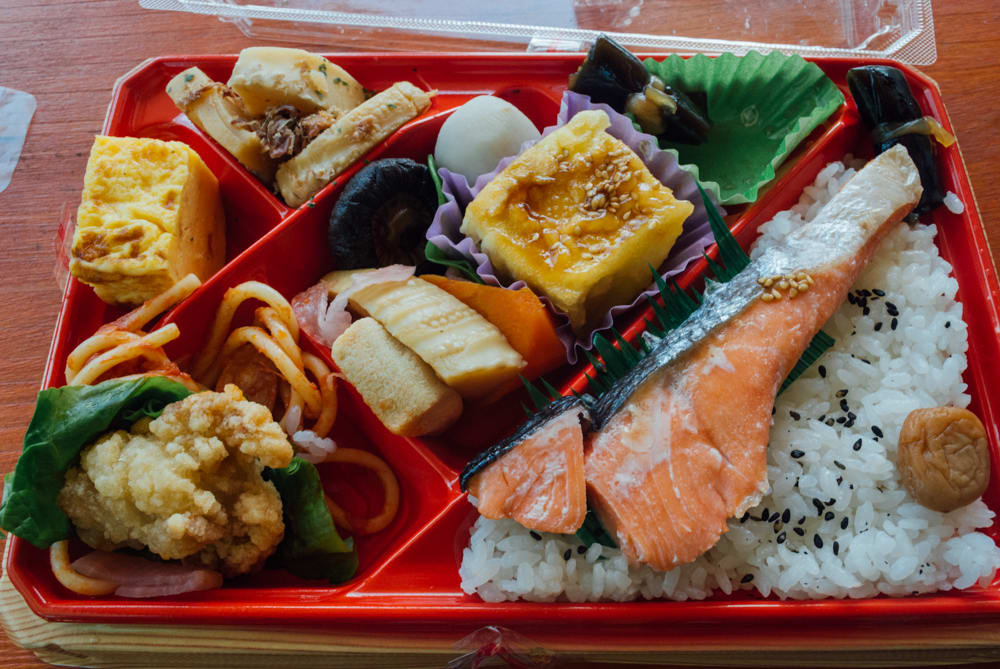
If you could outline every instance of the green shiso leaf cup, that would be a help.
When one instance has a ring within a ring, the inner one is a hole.
[[[837,87],[817,66],[796,55],[791,56],[776,52],[765,55],[752,51],[741,57],[727,52],[713,59],[700,54],[687,59],[673,55],[662,61],[645,59],[645,68],[668,84],[691,94],[706,94],[708,115],[713,124],[706,143],[699,145],[661,143],[661,148],[676,153],[682,168],[688,171],[723,204],[754,203],[761,188],[775,177],[776,170],[800,142],[844,103],[844,96]]]

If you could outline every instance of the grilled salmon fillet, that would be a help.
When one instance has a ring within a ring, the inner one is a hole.
[[[918,173],[905,149],[899,145],[872,160],[826,206],[815,219],[749,265],[730,282],[709,290],[701,307],[606,394],[592,411],[596,430],[586,437],[585,474],[589,503],[629,560],[665,571],[691,561],[715,545],[727,528],[727,519],[755,505],[768,490],[766,455],[773,403],[782,382],[820,328],[844,300],[849,289],[886,234],[914,207],[922,192]],[[769,277],[808,276],[804,292],[762,287]]]
[[[581,418],[586,416],[586,410],[575,397],[564,397],[544,409],[513,435],[476,459],[463,472],[461,483],[477,501],[479,512],[487,518],[510,518],[527,527],[541,531],[568,534],[576,532],[583,523],[587,508],[584,479],[583,434]]]

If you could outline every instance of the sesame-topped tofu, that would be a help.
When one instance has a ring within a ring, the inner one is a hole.
[[[533,291],[546,295],[557,308],[567,313],[574,331],[581,336],[593,328],[614,305],[630,303],[640,291],[651,283],[650,266],[658,267],[667,256],[694,206],[689,202],[675,199],[670,189],[662,185],[629,147],[603,130],[611,124],[605,111],[583,111],[519,156],[478,194],[468,207],[460,231],[474,239],[490,259],[498,274],[506,280],[524,280]]]
[[[194,273],[204,281],[222,266],[225,253],[225,218],[217,180],[194,151],[181,142],[142,138],[97,136],[93,145],[87,167],[71,252],[70,270],[74,277],[92,286],[99,297],[109,304],[138,304],[161,293],[187,274]]]

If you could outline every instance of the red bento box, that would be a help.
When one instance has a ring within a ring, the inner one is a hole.
[[[408,439],[389,434],[352,389],[341,383],[339,414],[332,435],[343,444],[379,451],[400,478],[402,509],[388,529],[359,541],[360,567],[354,579],[340,586],[299,580],[285,573],[267,572],[229,582],[221,589],[153,600],[79,597],[62,588],[50,572],[47,553],[13,537],[4,568],[33,611],[51,621],[318,627],[333,635],[360,635],[444,648],[485,625],[507,626],[548,647],[655,650],[698,639],[754,648],[780,624],[797,645],[876,625],[881,639],[914,637],[922,626],[940,631],[943,620],[1000,623],[1000,579],[985,588],[915,597],[860,600],[782,601],[740,592],[703,601],[648,601],[590,604],[486,603],[461,591],[458,568],[475,512],[458,489],[458,474],[476,446],[440,439]],[[216,81],[228,78],[236,56],[164,56],[145,63],[117,82],[103,133],[183,140],[198,152],[219,180],[228,220],[228,265],[164,319],[179,324],[182,335],[167,348],[172,359],[182,360],[200,347],[224,290],[246,280],[264,281],[290,298],[332,269],[325,242],[327,219],[341,189],[364,159],[297,210],[286,206],[181,114],[164,92],[166,82],[181,70],[197,65]],[[429,110],[403,127],[366,156],[426,158],[448,113],[473,95],[493,92],[518,106],[541,128],[554,122],[568,75],[580,65],[581,54],[337,54],[330,57],[374,89],[405,79],[438,92]],[[943,185],[967,204],[961,216],[939,207],[933,214],[942,256],[952,264],[969,329],[969,366],[965,375],[975,411],[987,426],[994,470],[985,502],[1000,512],[1000,401],[989,392],[1000,361],[1000,289],[957,144],[939,153]],[[740,243],[749,246],[760,224],[792,205],[825,164],[850,152],[866,153],[868,142],[848,94],[848,102],[799,146],[755,204],[733,210],[728,220]],[[44,379],[45,388],[62,385],[66,356],[73,347],[119,313],[98,300],[91,289],[73,280],[67,287]],[[951,127],[936,85],[928,77],[902,66],[924,111]],[[877,61],[821,59],[815,61],[846,94],[845,74],[848,68]],[[511,427],[522,416],[518,398],[511,398],[492,419],[495,432]],[[563,371],[564,387],[580,387],[585,366]],[[706,270],[703,260],[680,277],[686,287]],[[626,336],[636,336],[643,320],[636,317]],[[987,533],[1000,537],[999,521]],[[305,343],[329,362],[329,354]]]

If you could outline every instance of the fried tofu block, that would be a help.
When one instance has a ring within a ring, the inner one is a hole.
[[[138,304],[161,293],[187,274],[194,273],[204,282],[223,265],[225,253],[225,219],[217,180],[197,154],[184,143],[143,138],[97,136],[93,145],[87,167],[71,252],[70,270],[75,277],[93,287],[100,298],[110,304]]]
[[[426,93],[412,84],[404,81],[397,83],[346,113],[305,147],[302,152],[282,164],[277,170],[276,183],[286,203],[296,207],[308,202],[311,197],[368,151],[408,121],[412,119],[429,107],[430,99]]]
[[[352,324],[332,345],[332,357],[346,378],[357,390],[382,423],[393,433],[404,436],[418,436],[442,431],[454,422],[462,412],[462,400],[458,393],[441,381],[427,363],[393,337],[374,318],[362,318]]]
[[[479,193],[467,208],[461,231],[474,239],[488,256],[500,276],[508,280],[523,279],[534,292],[547,296],[557,308],[568,314],[574,331],[581,336],[597,325],[612,306],[629,303],[651,282],[650,265],[657,267],[664,261],[693,209],[691,202],[675,199],[670,189],[662,185],[628,146],[604,131],[611,124],[606,112],[593,110],[578,113],[568,123],[525,151]]]

